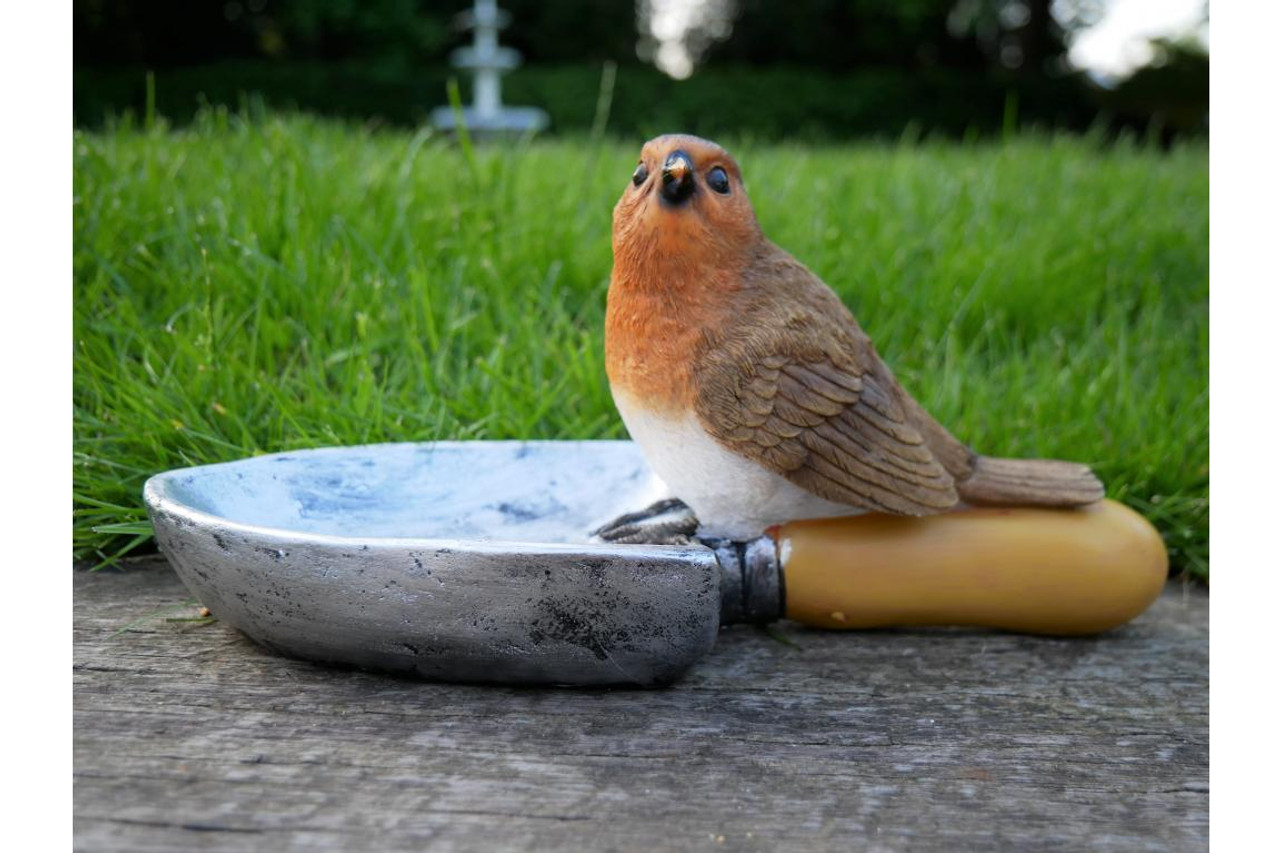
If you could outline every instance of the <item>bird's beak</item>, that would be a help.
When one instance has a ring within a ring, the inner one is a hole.
[[[693,194],[695,187],[692,161],[688,154],[681,150],[677,150],[669,154],[664,162],[662,172],[662,194],[665,200],[673,204],[680,204]]]

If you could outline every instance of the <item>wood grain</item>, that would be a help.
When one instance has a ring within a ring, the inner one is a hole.
[[[1097,639],[1062,640],[962,631],[892,631],[845,635],[781,626],[794,648],[751,628],[726,629],[713,653],[677,686],[659,691],[522,689],[441,685],[333,669],[271,656],[223,625],[165,621],[195,614],[185,590],[163,561],[151,558],[122,573],[75,573],[75,846],[77,850],[763,850],[1202,850],[1208,847],[1208,598],[1204,590],[1171,585],[1154,608],[1128,627]]]

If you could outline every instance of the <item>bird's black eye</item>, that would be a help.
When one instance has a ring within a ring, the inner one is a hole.
[[[730,189],[729,179],[724,169],[717,166],[710,170],[707,175],[706,181],[708,186],[713,190],[721,194],[728,194]]]
[[[640,186],[648,178],[648,171],[645,165],[641,162],[637,167],[632,177],[632,182],[634,186]]]

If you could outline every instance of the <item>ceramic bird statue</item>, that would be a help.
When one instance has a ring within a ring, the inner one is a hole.
[[[847,307],[821,279],[762,234],[734,158],[715,143],[688,135],[668,135],[649,140],[613,215],[613,268],[607,302],[606,367],[614,400],[629,432],[659,476],[693,513],[698,535],[744,539],[789,520],[875,512],[914,516],[931,515],[967,505],[1076,507],[1100,500],[1104,487],[1087,466],[1061,461],[1000,459],[977,454],[931,417],[899,384]],[[598,531],[603,538],[624,542],[646,537],[637,526],[646,513],[633,513]],[[650,509],[651,518],[671,512],[672,501]]]

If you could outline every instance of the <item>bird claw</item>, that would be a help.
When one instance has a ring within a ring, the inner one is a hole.
[[[654,503],[642,510],[621,515],[592,532],[592,536],[613,544],[649,544],[686,545],[698,541],[695,536],[699,523],[692,510],[679,498],[668,498]]]

